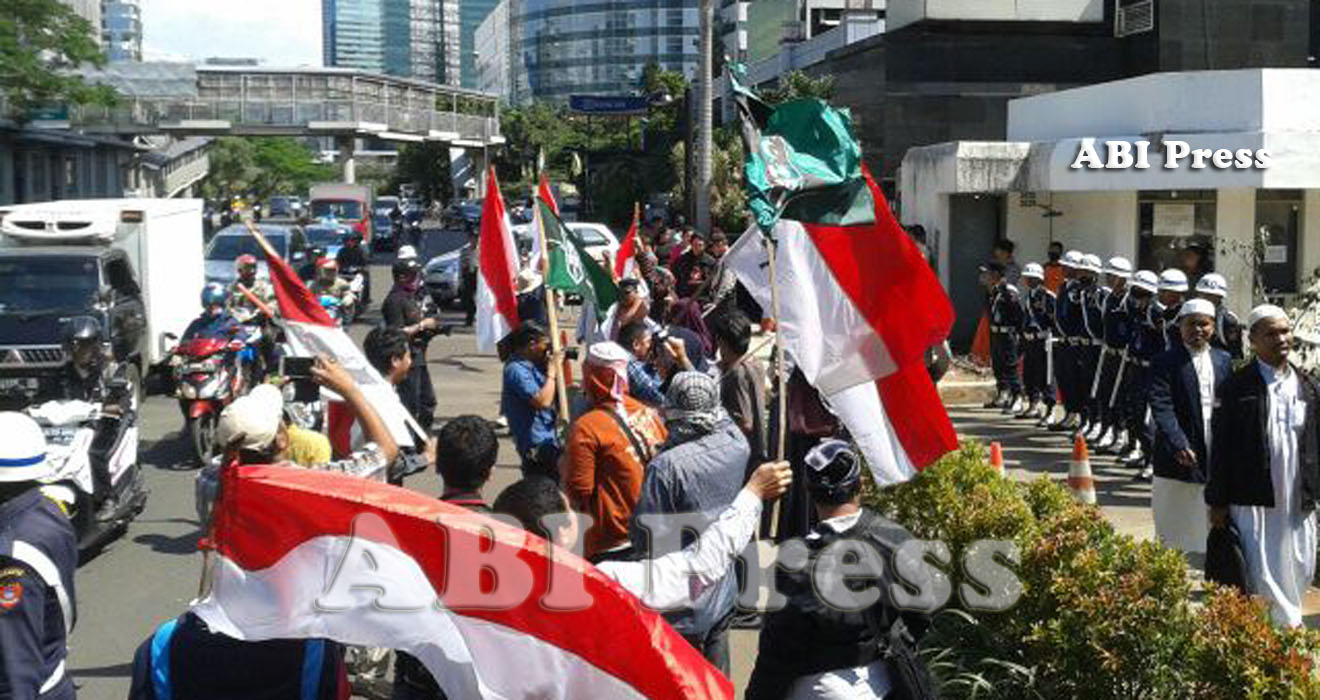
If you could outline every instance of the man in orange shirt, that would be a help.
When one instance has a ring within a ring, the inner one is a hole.
[[[1065,271],[1061,261],[1064,250],[1062,243],[1056,241],[1050,243],[1048,247],[1048,256],[1049,260],[1044,266],[1044,286],[1051,292],[1057,295],[1065,280]]]
[[[583,366],[585,392],[593,407],[571,425],[560,466],[562,483],[570,504],[575,511],[591,516],[593,525],[585,532],[584,555],[593,562],[627,559],[632,553],[629,537],[629,523],[640,496],[644,467],[667,437],[663,423],[653,410],[628,395],[627,366],[630,354],[615,342],[605,342],[592,345]]]

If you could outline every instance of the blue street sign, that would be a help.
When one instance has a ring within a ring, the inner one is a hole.
[[[569,99],[569,106],[571,111],[584,114],[626,116],[646,113],[648,104],[647,98],[643,96],[611,96],[571,95]]]

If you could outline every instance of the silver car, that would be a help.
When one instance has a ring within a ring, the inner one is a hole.
[[[216,233],[205,248],[204,260],[206,281],[228,285],[236,279],[235,261],[241,254],[252,254],[258,259],[258,277],[268,277],[264,253],[244,225],[231,225]],[[308,243],[302,230],[296,227],[262,224],[258,228],[280,255],[295,266],[304,262]]]
[[[461,278],[460,263],[462,252],[467,246],[435,257],[427,262],[423,271],[425,284],[428,292],[437,306],[443,307],[457,302],[461,288]]]

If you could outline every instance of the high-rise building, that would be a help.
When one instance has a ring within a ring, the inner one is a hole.
[[[131,61],[139,63],[142,59],[142,32],[141,11],[138,0],[102,0],[100,7],[101,11],[101,36],[109,60],[113,62]]]
[[[323,61],[327,66],[351,68],[445,84],[457,84],[459,77],[459,15],[458,0],[323,0]]]
[[[476,39],[477,30],[491,14],[500,0],[459,0],[460,24],[460,60],[461,86],[467,88],[476,88],[479,83],[479,70],[477,66],[480,52]],[[507,26],[507,8],[505,22]]]
[[[506,100],[510,98],[511,74],[511,58],[509,10],[511,0],[500,0],[481,23],[474,34],[474,49],[473,53],[475,81],[470,87],[496,95]]]
[[[570,0],[510,0],[510,33],[512,49],[512,101],[520,104],[536,99],[563,101],[573,94],[616,95],[638,93],[643,70],[649,63],[693,77],[698,63],[698,0],[621,0],[605,4],[574,2]]]
[[[101,26],[101,0],[61,0],[64,4],[69,6],[77,14],[88,21],[91,25],[93,33],[96,37],[100,38]]]

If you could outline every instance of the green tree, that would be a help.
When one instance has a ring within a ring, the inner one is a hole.
[[[819,78],[814,78],[799,70],[793,70],[780,77],[775,87],[761,92],[762,99],[768,104],[774,105],[798,99],[813,98],[828,101],[834,97],[834,76],[823,76]]]
[[[450,161],[448,145],[436,142],[425,142],[413,144],[407,144],[399,151],[399,158],[387,185],[389,192],[398,192],[400,185],[409,184],[417,186],[419,194],[425,201],[432,202],[436,201],[447,202],[452,196],[452,184],[450,176]]]
[[[234,137],[222,137],[213,141],[208,152],[209,170],[207,179],[203,182],[202,189],[204,195],[209,198],[227,200],[234,196],[246,194],[248,184],[255,175],[256,168],[254,143],[249,139]]]
[[[335,179],[333,166],[317,162],[315,151],[296,139],[285,137],[222,137],[213,142],[209,153],[210,171],[202,190],[206,196],[225,199],[240,195],[253,195],[260,200],[272,195],[305,192],[313,183]]]
[[[115,92],[109,87],[89,84],[70,70],[86,64],[102,66],[106,60],[99,43],[100,31],[59,0],[5,0],[0,11],[0,92],[6,100],[9,114],[20,121],[26,120],[33,108],[67,102],[78,104],[114,104]]]

